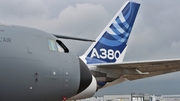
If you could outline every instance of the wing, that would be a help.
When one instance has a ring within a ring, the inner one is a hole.
[[[105,64],[91,65],[90,68],[92,73],[96,78],[98,82],[99,88],[104,87],[111,86],[122,82],[128,80],[135,80],[150,77],[163,74],[179,71],[180,69],[180,59],[173,59],[175,60],[170,59],[172,60],[167,60],[149,61],[125,62],[117,64]]]

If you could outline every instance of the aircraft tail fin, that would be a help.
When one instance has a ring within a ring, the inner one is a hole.
[[[127,1],[123,6],[113,18],[110,22],[105,28],[99,36],[97,37],[96,42],[93,43],[81,58],[86,64],[91,64],[108,63],[117,63],[122,62],[127,48],[127,42],[129,38],[137,13],[139,9],[140,5],[139,3]]]

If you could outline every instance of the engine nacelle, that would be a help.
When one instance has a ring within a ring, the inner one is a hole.
[[[92,97],[95,93],[97,89],[97,82],[94,76],[92,74],[92,79],[91,83],[88,87],[78,94],[68,99],[69,100],[74,100],[87,98]]]

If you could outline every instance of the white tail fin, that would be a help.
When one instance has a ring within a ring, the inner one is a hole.
[[[132,28],[138,11],[140,4],[133,2],[127,1],[123,6],[113,18],[110,22],[102,32],[97,38],[95,43],[93,43],[81,58],[85,63],[89,64],[108,63],[117,63],[122,62],[127,48],[127,42],[129,38],[130,34]]]

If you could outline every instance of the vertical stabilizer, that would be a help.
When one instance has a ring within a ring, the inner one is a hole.
[[[127,42],[129,38],[137,13],[140,6],[140,4],[135,2],[133,2],[127,1],[123,6],[113,18],[110,22],[98,37],[96,40],[96,42],[92,44],[89,48],[81,58],[85,63],[89,64],[108,63],[117,63],[122,62],[127,48]]]

